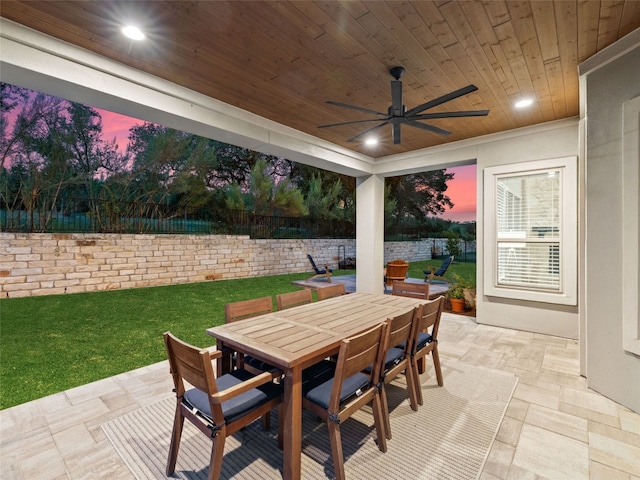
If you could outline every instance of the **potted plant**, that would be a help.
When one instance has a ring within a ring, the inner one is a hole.
[[[465,311],[465,302],[464,287],[459,284],[454,284],[449,288],[448,292],[448,296],[450,300],[453,313],[460,313]]]

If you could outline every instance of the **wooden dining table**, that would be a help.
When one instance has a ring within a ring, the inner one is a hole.
[[[206,333],[216,338],[218,349],[228,347],[264,361],[278,368],[284,373],[283,478],[287,480],[299,480],[301,475],[302,426],[302,370],[337,352],[342,340],[424,303],[424,300],[380,294],[354,293],[283,310],[240,321],[209,328]]]

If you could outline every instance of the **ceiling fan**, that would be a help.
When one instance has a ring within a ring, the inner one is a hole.
[[[366,135],[389,124],[392,126],[392,136],[394,144],[401,144],[401,125],[406,125],[442,135],[448,135],[452,132],[419,121],[441,118],[487,116],[490,110],[442,112],[422,114],[422,112],[459,97],[478,90],[475,85],[469,85],[408,110],[403,104],[402,93],[402,83],[400,79],[406,70],[402,66],[390,68],[389,73],[396,79],[391,81],[391,91],[392,103],[387,113],[378,112],[370,109],[333,101],[327,101],[326,103],[374,115],[378,118],[322,125],[317,128],[326,128],[360,123],[381,122],[377,125],[362,132],[346,141],[353,142]]]

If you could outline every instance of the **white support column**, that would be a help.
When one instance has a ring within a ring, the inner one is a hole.
[[[384,177],[372,175],[370,176],[356,178],[356,253],[357,275],[356,288],[357,292],[374,293],[383,293],[384,245]]]

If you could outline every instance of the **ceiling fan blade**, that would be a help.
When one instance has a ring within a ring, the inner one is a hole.
[[[384,117],[387,118],[388,114],[375,111],[365,108],[351,105],[338,102],[330,101],[326,101],[327,104],[338,106],[362,112]]]
[[[392,80],[391,83],[392,109],[390,113],[396,116],[401,116],[403,113],[403,108],[402,81],[398,80]]]
[[[423,111],[441,104],[452,100],[459,97],[478,90],[478,88],[474,85],[469,85],[467,86],[452,92],[418,106],[411,109],[406,112],[406,116],[413,116]]]
[[[386,121],[385,121],[379,125],[373,127],[364,131],[357,135],[347,140],[347,142],[353,142],[366,135],[388,124],[390,122]]]
[[[442,135],[447,136],[451,134],[451,132],[431,125],[421,123],[414,121],[406,121],[405,124],[413,127],[429,131],[438,134]]]
[[[331,124],[321,125],[316,128],[325,128],[339,126],[354,124],[364,123],[371,122],[379,122],[384,120],[385,119],[377,118],[379,119],[375,119],[361,120],[344,122]]]
[[[401,126],[399,123],[396,123],[392,124],[392,134],[393,144],[400,144],[401,142]]]
[[[411,117],[406,117],[410,120],[420,120],[442,118],[466,117],[483,116],[487,116],[490,110],[480,110],[478,111],[464,111],[444,112],[415,115]]]

